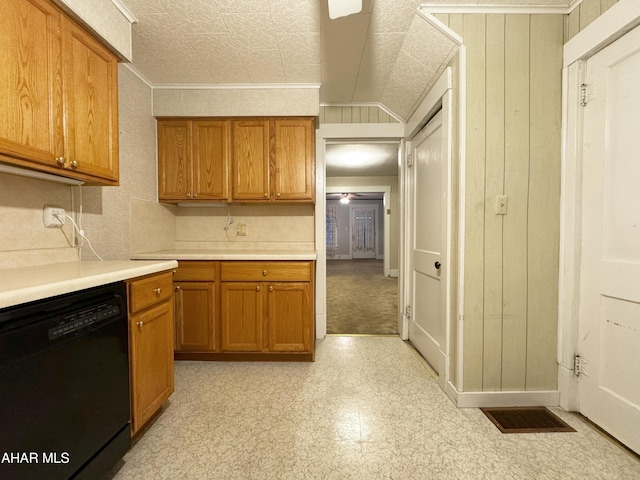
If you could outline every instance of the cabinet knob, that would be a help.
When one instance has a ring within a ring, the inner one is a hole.
[[[274,291],[273,290],[273,286],[270,286],[269,289],[270,292]]]
[[[161,291],[161,288],[159,287],[155,289],[154,288],[154,293],[155,291],[156,295],[160,295]]]
[[[144,323],[143,321],[139,321],[138,320],[137,325],[139,328],[143,327]]]
[[[260,286],[258,286],[260,285],[256,286],[256,291],[260,291]]]
[[[175,289],[177,291],[181,289],[181,287],[180,286],[176,286]]]
[[[191,198],[191,193],[187,193],[186,196],[187,198]]]
[[[79,164],[79,162],[75,160],[70,162],[70,166],[75,169],[76,168],[78,168]]]
[[[196,192],[194,195],[193,193],[193,198],[197,198],[198,196],[198,195]]]
[[[267,274],[267,270],[263,270],[262,273],[263,276],[266,276]]]
[[[63,166],[65,162],[65,158],[62,156],[58,157],[55,158],[56,162],[59,166]]]
[[[281,197],[279,196],[282,194],[278,193],[276,195],[277,197]]]
[[[266,198],[268,197],[268,193],[264,193],[263,197],[264,195],[264,198]]]

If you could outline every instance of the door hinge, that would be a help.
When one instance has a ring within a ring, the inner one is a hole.
[[[587,84],[583,82],[580,86],[580,97],[579,102],[582,107],[585,107],[587,104]]]
[[[412,309],[410,305],[407,305],[405,309],[405,315],[409,321],[411,318]]]
[[[578,377],[581,375],[588,376],[588,362],[585,358],[580,356],[579,354],[574,354],[574,363],[573,367],[574,375]]]
[[[407,167],[409,167],[409,168],[413,166],[413,157],[410,153],[408,156],[407,154]]]

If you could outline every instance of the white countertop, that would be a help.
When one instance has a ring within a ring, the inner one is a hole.
[[[205,249],[174,249],[152,252],[135,254],[131,258],[140,259],[148,259],[161,260],[165,259],[184,260],[254,260],[258,261],[281,260],[316,260],[317,256],[316,251],[306,250],[232,250],[213,249],[211,250]]]
[[[177,268],[177,261],[136,261],[78,261],[0,270],[0,308],[16,305],[106,284]]]

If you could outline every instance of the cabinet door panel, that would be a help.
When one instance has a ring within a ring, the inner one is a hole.
[[[67,19],[63,18],[63,52],[64,92],[66,119],[65,124],[65,152],[66,166],[78,172],[118,182],[118,118],[117,95],[117,60],[110,52],[79,26]]]
[[[55,157],[63,154],[61,70],[60,12],[48,2],[40,0],[14,0],[3,4],[0,20],[0,116],[0,153],[22,158],[51,166],[56,166]]]
[[[269,182],[269,120],[233,121],[233,142],[232,149],[233,177],[233,187],[232,196],[234,200],[264,200],[270,197]]]
[[[275,120],[275,200],[313,200],[315,185],[315,154],[313,150],[315,130],[311,119],[287,119],[283,120]]]
[[[185,120],[176,120],[168,121],[158,120],[158,166],[159,200],[185,200],[192,190],[191,161],[192,122]]]
[[[210,282],[181,282],[175,284],[175,295],[176,351],[213,351],[215,346],[214,315],[215,300],[214,283]]]
[[[225,121],[211,121],[201,120],[193,122],[193,166],[194,198],[224,200],[228,200],[228,149],[229,123]]]
[[[140,314],[132,316],[130,320],[130,351],[132,395],[132,432],[137,431],[155,412],[174,389],[173,348],[173,326],[172,301],[166,301]]]
[[[263,340],[263,286],[255,283],[230,282],[221,284],[222,298],[221,312],[222,351],[261,351]]]
[[[269,350],[275,352],[299,352],[310,351],[312,330],[311,326],[310,287],[308,283],[274,283],[269,286],[268,299],[269,313],[268,323],[269,327]]]

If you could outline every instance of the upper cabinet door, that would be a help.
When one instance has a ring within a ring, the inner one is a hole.
[[[228,154],[229,132],[229,122],[213,120],[195,120],[193,126],[193,198],[203,200],[227,200],[229,196],[229,182],[228,178],[229,162]]]
[[[158,120],[158,172],[159,200],[183,200],[192,198],[192,122],[188,120]]]
[[[315,190],[315,132],[313,119],[283,119],[274,121],[275,133],[275,152],[274,199],[278,201],[305,200],[314,200]]]
[[[232,156],[233,171],[232,196],[233,200],[266,200],[270,198],[269,179],[269,120],[242,120],[232,122],[233,133]]]
[[[65,166],[75,171],[116,183],[118,182],[118,131],[117,60],[115,56],[78,25],[70,20],[62,17],[64,95],[65,117]]]
[[[46,0],[14,0],[9,2],[3,2],[0,18],[0,93],[0,153],[54,167],[56,163],[56,157],[61,156],[63,150],[60,33],[61,13]]]

